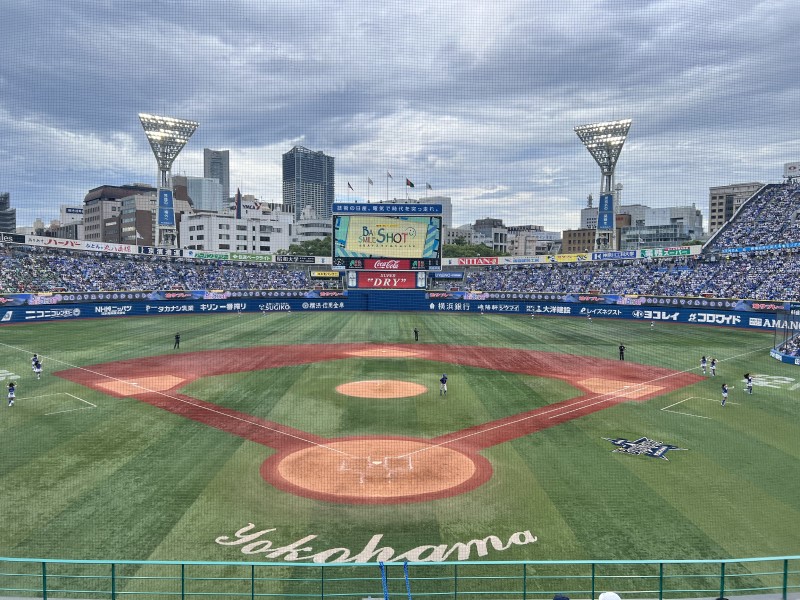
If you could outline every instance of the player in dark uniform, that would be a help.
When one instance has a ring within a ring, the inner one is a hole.
[[[707,359],[705,355],[703,355],[700,360],[700,364],[701,370],[703,375],[707,375]]]
[[[37,354],[35,352],[31,358],[31,365],[33,370],[35,371],[35,366],[36,362],[39,362],[39,359]]]
[[[753,394],[753,379],[749,372],[744,374],[744,378],[745,380],[747,393],[751,395]]]
[[[179,349],[180,347],[180,334],[179,332],[175,334],[174,338],[174,342],[173,349]]]
[[[726,403],[728,396],[728,385],[726,384],[722,384],[721,388],[722,394],[722,398],[721,405],[724,407]]]
[[[618,348],[619,352],[619,360],[624,361],[625,359],[624,355],[626,347],[621,343],[620,344]]]
[[[42,367],[41,363],[38,359],[34,364],[33,369],[33,370],[36,375],[38,381],[41,377]]]
[[[416,326],[413,330],[415,342],[419,340],[419,330]]]
[[[8,392],[7,396],[8,398],[8,407],[13,407],[15,403],[16,382],[12,381],[7,384]]]
[[[717,361],[715,358],[711,358],[710,363],[710,368],[711,374],[712,376],[716,376],[716,371]]]

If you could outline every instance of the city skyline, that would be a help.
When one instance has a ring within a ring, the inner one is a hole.
[[[708,189],[733,183],[781,181],[783,163],[800,159],[796,136],[800,119],[792,109],[800,93],[793,70],[794,34],[800,19],[789,2],[586,2],[481,4],[393,2],[368,7],[356,2],[341,2],[335,10],[313,1],[300,11],[291,3],[177,1],[169,11],[158,10],[158,3],[92,5],[70,2],[8,3],[0,26],[7,58],[0,66],[0,192],[9,192],[20,226],[57,216],[59,204],[79,204],[88,190],[105,184],[156,183],[152,155],[135,116],[142,111],[198,121],[201,125],[174,165],[173,174],[204,175],[203,148],[230,151],[230,184],[271,203],[282,198],[281,155],[298,145],[335,157],[337,200],[385,200],[406,197],[405,179],[415,182],[412,197],[423,198],[429,184],[434,194],[452,197],[454,225],[486,217],[501,218],[508,225],[531,223],[553,230],[576,228],[588,194],[598,197],[601,179],[596,165],[573,131],[576,126],[615,119],[634,119],[616,169],[616,180],[624,185],[622,201],[658,207],[697,204],[708,224]],[[108,40],[123,40],[138,31],[137,44],[95,43],[98,30]],[[24,42],[33,39],[47,39],[47,45]]]

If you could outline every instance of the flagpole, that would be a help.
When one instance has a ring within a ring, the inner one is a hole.
[[[386,172],[386,201],[388,204],[389,190],[389,179],[390,177],[388,169]]]
[[[371,185],[370,184],[371,180],[372,179],[368,178],[368,205],[370,202],[370,189]]]

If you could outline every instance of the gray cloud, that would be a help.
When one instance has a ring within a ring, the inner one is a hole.
[[[338,190],[372,176],[374,198],[385,195],[385,170],[424,184],[428,180],[438,193],[453,196],[458,223],[484,216],[502,216],[508,224],[539,223],[558,228],[578,226],[578,212],[589,193],[598,194],[599,171],[573,132],[575,125],[619,118],[635,119],[618,165],[617,179],[625,184],[625,200],[658,206],[695,203],[705,209],[708,187],[736,181],[778,181],[783,161],[797,160],[797,129],[796,33],[800,17],[789,0],[695,2],[691,0],[466,3],[447,0],[435,3],[396,0],[370,5],[351,0],[341,2],[169,1],[106,2],[70,1],[6,2],[0,27],[0,153],[0,189],[10,191],[22,221],[32,216],[54,216],[60,203],[76,203],[97,184],[152,180],[155,165],[135,114],[143,111],[198,120],[201,125],[176,165],[190,174],[201,174],[200,154],[204,146],[232,149],[234,177],[271,201],[280,197],[280,155],[297,143],[337,156]],[[403,185],[394,185],[389,195],[403,197]]]

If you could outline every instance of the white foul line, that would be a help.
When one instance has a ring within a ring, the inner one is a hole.
[[[326,444],[321,444],[287,432],[283,431],[218,410],[167,394],[163,392],[149,389],[141,385],[79,366],[49,356],[41,355],[45,359],[107,379],[128,385],[136,385],[138,390],[159,395],[166,398],[215,414],[281,435],[299,440],[313,446],[324,448],[337,453],[354,458],[355,456]],[[24,349],[1,342],[0,345],[11,349],[29,354],[32,354]]]

